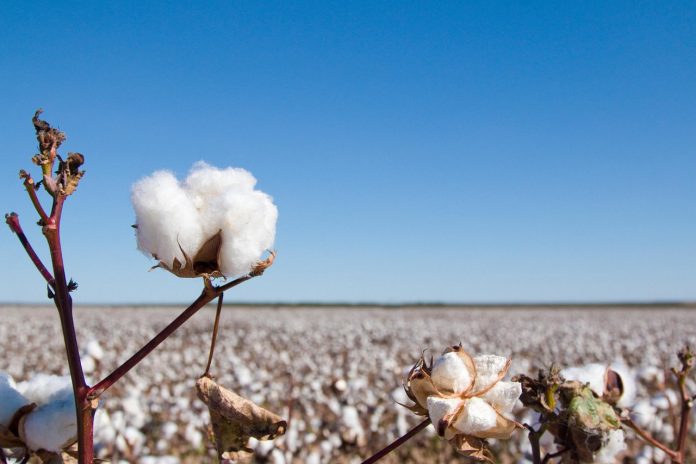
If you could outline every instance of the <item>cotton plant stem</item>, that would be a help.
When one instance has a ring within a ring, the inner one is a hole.
[[[174,320],[130,358],[90,389],[88,397],[92,399],[96,399],[147,356],[151,352],[165,340],[191,317],[207,304],[220,295],[225,291],[250,279],[253,277],[248,275],[239,278],[223,286],[219,287],[206,286],[200,296]]]
[[[626,419],[622,419],[622,423],[632,429],[637,434],[645,441],[649,444],[661,450],[667,454],[674,463],[679,461],[675,461],[678,453],[668,447],[653,437],[651,434],[644,430],[633,421],[629,418],[624,418]]]
[[[93,460],[93,421],[96,405],[87,398],[89,388],[86,382],[82,368],[73,315],[72,299],[69,294],[68,285],[65,272],[60,237],[60,223],[63,206],[66,197],[62,195],[55,195],[52,211],[48,224],[43,227],[43,231],[48,243],[54,275],[53,288],[55,293],[54,301],[59,313],[76,405],[77,423],[78,463],[83,464],[91,464]]]
[[[31,260],[44,279],[45,279],[49,286],[53,287],[53,277],[50,272],[46,267],[38,256],[29,242],[20,224],[18,215],[15,213],[6,214],[6,222],[11,230],[16,234],[20,242]]]
[[[40,217],[42,225],[48,224],[50,220],[48,216],[42,206],[40,202],[36,193],[36,185],[31,177],[27,174],[22,174],[25,172],[23,171],[19,174],[25,178],[23,183],[33,205]]]
[[[685,462],[686,446],[689,428],[690,417],[693,406],[693,399],[690,395],[686,385],[686,379],[688,371],[686,369],[682,369],[682,371],[678,373],[678,382],[681,400],[681,412],[679,432],[677,442],[677,459],[673,460],[676,463],[681,463]]]
[[[221,293],[218,298],[214,325],[211,340],[211,344],[209,352],[209,355],[205,371],[203,375],[208,377],[211,366],[215,349],[220,319],[223,301],[224,293]]]
[[[366,460],[360,464],[371,464],[376,462],[397,448],[417,434],[428,426],[431,422],[429,418],[428,418],[413,428],[409,430],[406,434],[400,437],[390,444]]]
[[[543,433],[543,429],[535,430],[534,431],[533,427],[527,424],[523,424],[528,431],[528,437],[532,450],[532,456],[533,464],[542,464],[541,454],[540,447],[540,438]]]

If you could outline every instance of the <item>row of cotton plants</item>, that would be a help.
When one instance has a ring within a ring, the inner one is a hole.
[[[696,344],[696,314],[688,310],[660,310],[658,318],[651,310],[610,309],[596,310],[546,309],[526,310],[416,309],[284,309],[224,307],[217,352],[225,367],[217,372],[219,381],[255,402],[287,416],[289,420],[287,434],[272,441],[250,441],[259,462],[287,463],[359,462],[418,424],[418,417],[397,403],[410,404],[402,385],[425,346],[436,358],[442,347],[435,344],[434,337],[460,342],[470,354],[497,352],[512,360],[506,381],[519,373],[533,373],[548,366],[552,359],[565,368],[561,375],[588,382],[598,395],[603,395],[603,376],[608,366],[619,372],[626,383],[620,405],[629,409],[638,424],[666,443],[676,439],[674,419],[679,402],[667,368],[677,363],[675,355],[682,342]],[[204,368],[212,309],[205,309],[168,340],[110,392],[96,414],[96,449],[99,457],[119,462],[206,462],[216,454],[208,435],[208,412],[195,395],[194,376]],[[99,378],[157,331],[177,313],[177,308],[78,308],[79,335],[86,338],[83,362],[90,377]],[[0,327],[0,352],[5,353],[0,367],[19,384],[31,381],[33,372],[68,373],[62,365],[61,340],[51,336],[55,316],[47,309],[17,307],[0,310],[4,322]],[[438,431],[431,427],[386,458],[384,462],[424,459],[428,462],[443,462],[454,457],[454,448],[436,440]],[[499,440],[493,448],[497,459],[520,463],[531,462],[527,431],[521,431],[508,441]],[[637,463],[670,462],[663,452],[646,444],[627,429],[620,457],[635,457]],[[564,338],[582,337],[584,344],[569,343],[559,352],[538,335],[541,320],[543,331]],[[36,331],[48,332],[45,340],[28,349],[29,359],[17,341]],[[537,424],[539,415],[516,404],[512,417],[519,423]],[[549,451],[557,449],[550,435],[541,439],[542,448]],[[91,334],[109,334],[101,339],[86,339]],[[27,326],[26,310],[36,315]],[[192,372],[192,377],[181,377],[181,372]]]

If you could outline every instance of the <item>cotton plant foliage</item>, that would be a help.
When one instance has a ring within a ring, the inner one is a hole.
[[[263,253],[273,246],[278,212],[270,196],[255,188],[256,180],[250,172],[240,168],[216,168],[201,161],[194,165],[185,180],[179,181],[170,171],[158,171],[134,184],[131,197],[135,211],[138,249],[160,261],[157,267],[161,267],[181,277],[232,277],[246,274],[253,271]]]
[[[460,346],[454,346],[449,348],[439,357],[428,365],[423,356],[410,371],[405,387],[407,395],[413,402],[413,406],[406,406],[418,415],[428,416],[440,436],[452,443],[460,453],[477,460],[493,462],[493,457],[487,447],[486,439],[508,439],[520,425],[512,419],[512,412],[522,391],[519,382],[503,381],[511,362],[505,357],[494,355],[484,355],[472,357]]]

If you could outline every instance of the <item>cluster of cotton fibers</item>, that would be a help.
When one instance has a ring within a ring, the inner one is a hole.
[[[254,189],[257,180],[248,171],[238,168],[219,169],[199,161],[194,165],[186,179],[181,183],[170,171],[158,171],[134,184],[131,196],[136,215],[138,248],[157,259],[170,269],[173,265],[175,257],[181,263],[186,263],[186,256],[193,258],[204,243],[220,233],[222,241],[217,258],[218,270],[226,277],[249,273],[263,253],[273,245],[278,211],[269,195]]]

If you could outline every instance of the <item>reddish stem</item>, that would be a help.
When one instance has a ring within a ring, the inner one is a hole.
[[[34,265],[51,287],[53,287],[54,283],[53,277],[36,253],[26,237],[20,224],[18,215],[15,213],[6,214],[6,222],[10,228],[17,236]]]
[[[91,388],[88,394],[89,398],[95,399],[97,398],[134,367],[160,344],[197,312],[208,303],[220,295],[226,290],[231,288],[253,277],[248,275],[239,278],[223,286],[219,287],[206,286],[200,296],[185,310],[174,320],[130,358],[118,367],[106,377]]]
[[[78,431],[78,463],[83,464],[91,464],[93,460],[93,420],[96,404],[88,399],[89,388],[85,380],[81,362],[73,316],[72,298],[70,297],[64,267],[60,237],[60,221],[65,195],[55,195],[53,205],[52,214],[47,223],[43,228],[49,247],[54,275],[54,301],[59,313],[70,373],[74,391]]]
[[[664,452],[675,462],[678,453],[673,450],[669,448],[658,440],[654,438],[651,434],[644,430],[639,426],[632,420],[630,418],[626,418],[621,421],[630,428],[634,430],[641,438],[654,447],[658,448]]]
[[[677,459],[672,459],[676,463],[681,463],[685,462],[686,454],[686,443],[688,435],[691,409],[693,408],[693,400],[688,391],[686,384],[686,378],[688,371],[685,367],[678,374],[678,382],[681,399],[681,412],[680,425],[677,443]]]
[[[366,460],[361,463],[363,464],[371,464],[376,462],[404,443],[409,440],[418,433],[427,427],[431,422],[429,418],[428,418],[413,428],[409,430],[406,434],[400,437],[390,444]]]
[[[27,174],[23,171],[21,171],[20,176],[24,176],[24,185],[26,190],[35,209],[40,216],[42,225],[49,223],[49,218],[46,213],[41,204],[36,193],[36,186],[33,179]]]

